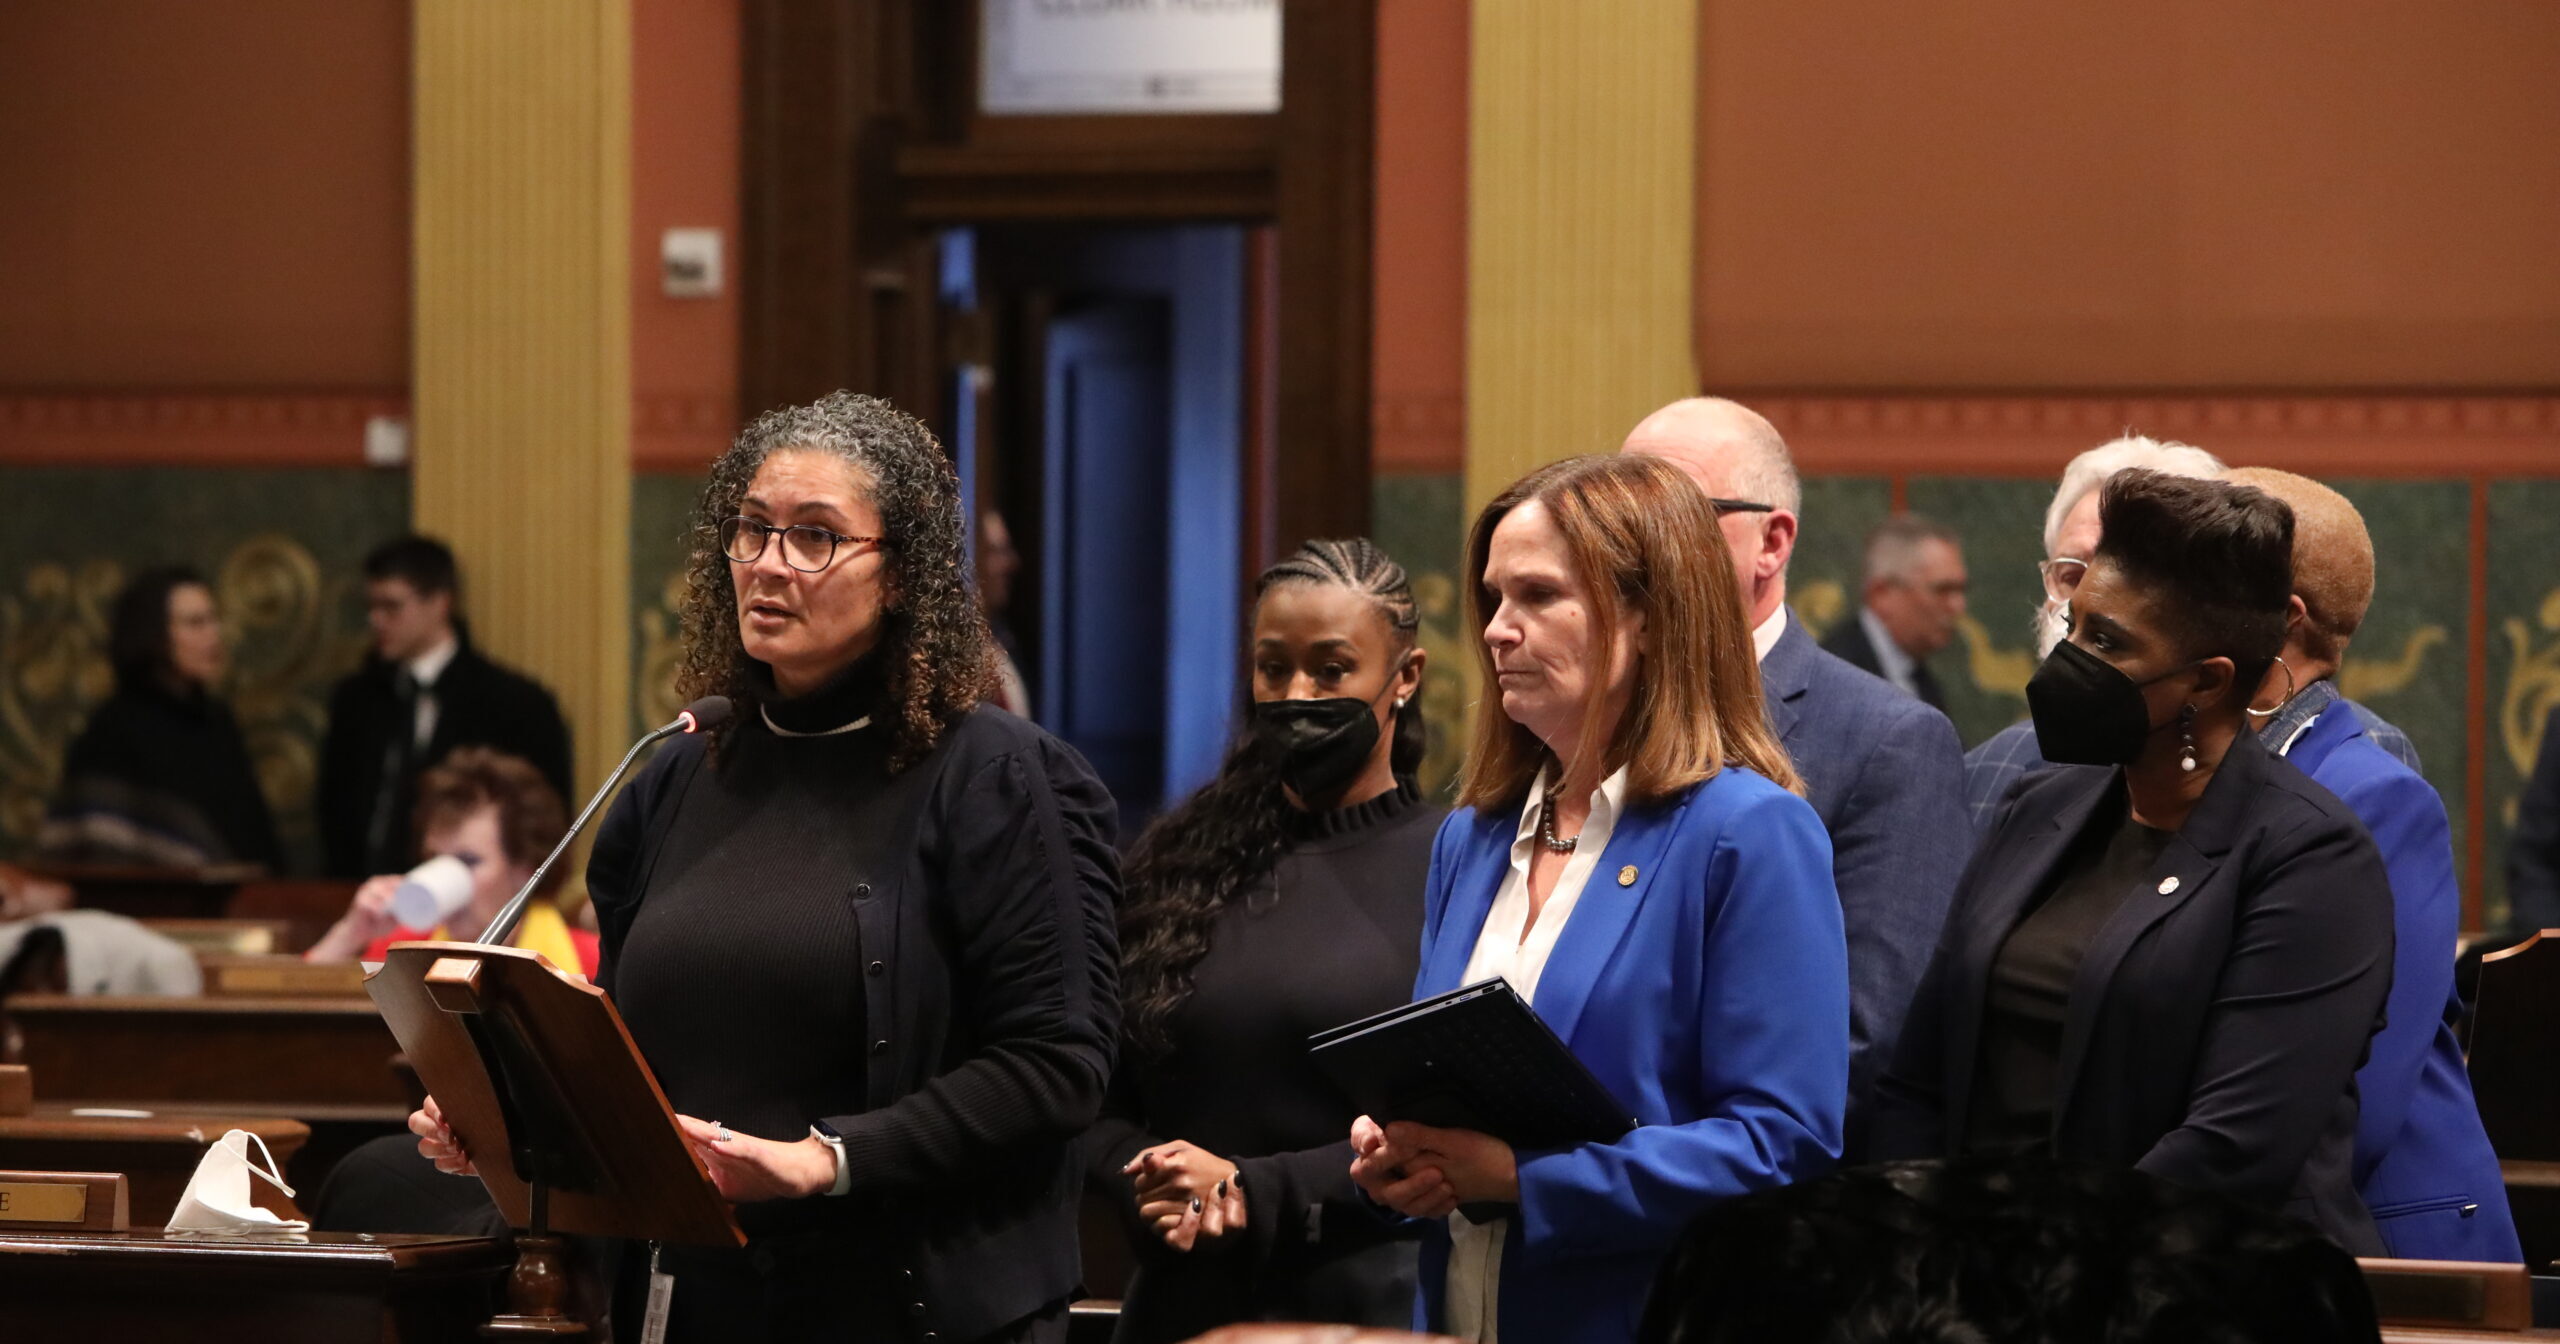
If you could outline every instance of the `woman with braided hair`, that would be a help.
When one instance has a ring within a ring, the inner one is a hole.
[[[1215,779],[1148,828],[1130,851],[1122,918],[1124,1043],[1107,1115],[1087,1136],[1088,1172],[1122,1210],[1141,1259],[1114,1339],[1137,1344],[1181,1340],[1227,1322],[1269,1319],[1403,1326],[1411,1322],[1415,1238],[1361,1198],[1349,1178],[1347,1127],[1357,1110],[1307,1060],[1309,1033],[1407,1002],[1417,966],[1425,873],[1443,808],[1423,802],[1413,778],[1424,752],[1417,608],[1403,568],[1367,539],[1312,541],[1259,577],[1251,643],[1251,718]]]

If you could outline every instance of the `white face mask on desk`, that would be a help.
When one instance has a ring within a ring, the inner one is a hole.
[[[280,1171],[261,1138],[235,1127],[210,1146],[180,1198],[168,1224],[169,1230],[224,1233],[299,1233],[309,1230],[308,1221],[283,1219],[251,1201],[251,1177],[266,1181],[290,1198],[295,1192],[282,1181]],[[263,1164],[250,1158],[250,1145],[255,1144]]]

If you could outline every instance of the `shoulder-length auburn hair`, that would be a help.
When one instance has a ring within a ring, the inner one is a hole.
[[[1729,552],[1704,492],[1678,468],[1643,455],[1595,454],[1555,462],[1529,473],[1485,506],[1469,533],[1467,590],[1469,618],[1480,633],[1489,622],[1493,600],[1483,584],[1492,536],[1503,518],[1532,500],[1543,506],[1562,537],[1577,580],[1585,590],[1592,665],[1582,712],[1584,742],[1608,741],[1601,774],[1627,768],[1631,801],[1657,802],[1712,777],[1729,763],[1748,767],[1795,793],[1804,791],[1799,776],[1766,720],[1757,658]],[[1458,801],[1481,810],[1507,810],[1521,804],[1551,751],[1502,710],[1491,651],[1480,638],[1474,643],[1482,684]],[[1643,616],[1647,654],[1639,657],[1626,710],[1612,732],[1603,720],[1615,661],[1609,632],[1630,611]]]
[[[790,452],[822,452],[852,464],[886,533],[881,634],[874,655],[881,662],[891,737],[888,769],[900,772],[933,750],[947,728],[996,692],[997,666],[989,630],[964,571],[957,480],[950,459],[925,425],[881,399],[838,391],[810,404],[768,411],[751,422],[713,466],[692,526],[692,551],[682,614],[683,656],[677,675],[677,692],[685,701],[714,693],[732,698],[739,712],[714,732],[713,749],[762,701],[739,631],[733,572],[717,538],[721,521],[736,514],[757,471],[770,456]]]

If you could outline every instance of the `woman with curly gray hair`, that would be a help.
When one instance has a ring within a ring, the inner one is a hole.
[[[1072,1140],[1097,1114],[1113,1064],[1117,1003],[1115,804],[1082,758],[1044,731],[987,704],[995,665],[984,620],[964,580],[956,479],[927,428],[879,399],[841,393],[757,418],[713,468],[696,521],[681,694],[731,696],[738,711],[709,744],[688,736],[667,746],[614,805],[587,874],[603,934],[600,973],[694,1147],[750,1237],[744,1250],[660,1249],[655,1260],[675,1280],[667,1339],[1062,1340],[1078,1270]],[[644,1278],[629,1255],[616,1302],[635,1336]],[[428,1134],[428,1154],[460,1166],[447,1135]]]

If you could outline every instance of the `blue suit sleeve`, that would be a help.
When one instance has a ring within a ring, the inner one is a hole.
[[[1831,887],[1829,849],[1817,817],[1797,799],[1774,797],[1738,811],[1693,877],[1706,916],[1698,970],[1700,1020],[1663,1032],[1695,1046],[1696,1095],[1705,1098],[1704,1114],[1682,1123],[1641,1126],[1614,1143],[1518,1152],[1522,1255],[1550,1261],[1658,1251],[1713,1202],[1817,1175],[1838,1152],[1845,1096],[1848,982],[1839,904]]]
[[[2459,910],[2448,823],[2441,801],[2423,779],[2394,773],[2359,781],[2341,799],[2363,820],[2383,858],[2392,894],[2395,937],[2394,971],[2385,1027],[2372,1038],[2369,1057],[2357,1076],[2361,1100],[2355,1156],[2360,1182],[2401,1131],[2452,990]]]

